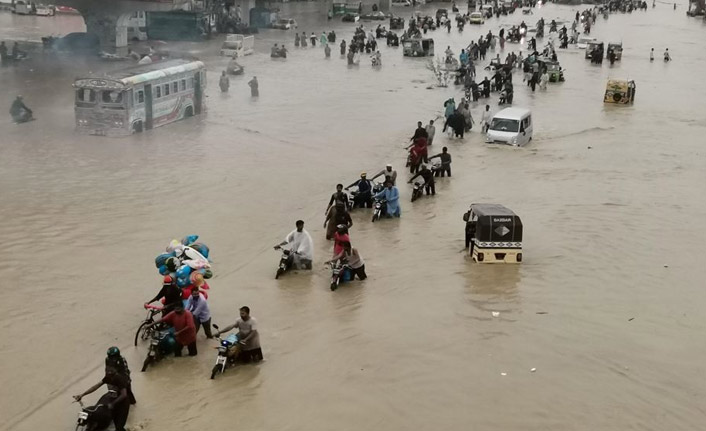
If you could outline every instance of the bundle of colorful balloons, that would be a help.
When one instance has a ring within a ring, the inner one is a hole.
[[[167,280],[171,281],[175,280],[178,287],[182,289],[184,299],[188,298],[194,286],[198,287],[202,290],[209,290],[208,283],[204,280],[209,279],[213,276],[210,263],[208,259],[210,253],[209,249],[205,244],[198,242],[198,235],[189,235],[179,240],[173,239],[166,248],[166,253],[158,255],[155,259],[155,264],[160,274]],[[208,292],[202,291],[206,298]]]

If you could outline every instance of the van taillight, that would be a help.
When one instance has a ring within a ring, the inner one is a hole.
[[[481,262],[484,260],[484,257],[483,253],[477,253],[477,259],[480,263]]]
[[[516,261],[518,262],[522,262],[522,253],[517,253],[516,257]]]

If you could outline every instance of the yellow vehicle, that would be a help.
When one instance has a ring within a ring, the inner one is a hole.
[[[604,99],[604,103],[629,104],[634,102],[636,86],[634,81],[620,80],[610,79],[607,84]]]
[[[434,56],[434,40],[426,38],[410,38],[402,40],[403,50],[403,56],[413,57],[417,57]]]
[[[499,204],[471,204],[469,211],[464,214],[463,218],[466,223],[465,233],[466,237],[466,245],[474,262],[481,263],[522,263],[522,244],[523,226],[519,217],[511,210]]]

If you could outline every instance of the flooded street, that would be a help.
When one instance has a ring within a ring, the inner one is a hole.
[[[442,116],[444,99],[463,96],[461,87],[427,89],[435,80],[424,59],[402,58],[401,48],[381,47],[383,68],[373,69],[367,56],[351,68],[332,46],[332,58],[325,60],[322,48],[294,49],[294,31],[265,30],[256,37],[256,53],[241,60],[246,75],[232,78],[229,94],[218,91],[218,77],[228,61],[216,56],[221,42],[165,44],[162,48],[197,54],[208,66],[208,113],[127,138],[84,137],[74,132],[74,78],[124,65],[38,55],[14,67],[0,68],[0,107],[7,107],[21,93],[38,120],[15,126],[6,113],[0,117],[0,236],[3,246],[0,280],[6,292],[0,306],[0,386],[1,431],[73,430],[79,408],[70,398],[102,379],[106,347],[118,345],[130,364],[137,403],[127,423],[133,429],[239,429],[290,431],[407,430],[702,430],[706,403],[704,252],[706,207],[706,89],[703,21],[685,16],[686,2],[676,10],[661,2],[652,10],[599,17],[590,35],[606,42],[623,41],[623,61],[593,66],[579,49],[557,50],[567,81],[532,93],[516,71],[514,106],[531,108],[535,126],[534,139],[525,149],[487,146],[477,124],[464,141],[446,137],[439,122],[431,154],[447,145],[453,157],[453,177],[437,181],[437,195],[411,203],[404,149],[417,124]],[[229,369],[215,380],[208,380],[215,358],[214,343],[199,333],[199,356],[167,360],[140,374],[147,346],[133,347],[134,333],[145,314],[142,306],[162,285],[153,260],[172,239],[195,233],[210,247],[214,271],[209,298],[214,323],[224,326],[237,320],[239,306],[249,305],[258,321],[265,362]],[[329,291],[330,270],[322,266],[333,248],[322,229],[326,204],[337,183],[351,184],[361,172],[376,173],[389,161],[399,171],[402,218],[370,223],[370,210],[354,210],[351,239],[366,261],[369,278]],[[519,265],[474,265],[465,255],[463,214],[473,202],[503,203],[524,221],[524,262]],[[449,45],[456,53],[481,35],[525,20],[531,28],[539,18],[571,21],[578,7],[548,5],[527,16],[518,12],[478,27],[431,32],[439,56]],[[314,238],[314,270],[273,280],[280,254],[272,250],[299,218]],[[339,39],[350,41],[355,25],[304,12],[317,10],[317,3],[283,5],[306,33],[335,29]],[[633,107],[602,104],[607,78],[634,79],[638,87]],[[0,37],[38,39],[35,23],[1,12]],[[81,17],[58,17],[43,33],[84,31]],[[291,54],[285,61],[269,59],[269,46],[286,41]],[[260,83],[260,98],[252,101],[247,83],[256,74]],[[478,124],[484,99],[470,108]],[[664,64],[660,56],[667,47],[675,61]],[[491,95],[491,110],[498,112],[497,94]],[[650,48],[655,47],[656,61],[648,62]],[[502,57],[519,45],[506,44]],[[84,399],[95,402],[102,390]]]

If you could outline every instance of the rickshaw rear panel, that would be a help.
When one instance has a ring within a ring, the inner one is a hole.
[[[520,263],[522,259],[522,243],[523,227],[521,219],[511,210],[499,204],[471,204],[471,219],[475,224],[475,233],[472,239],[473,243],[472,258],[474,262],[483,263]]]

